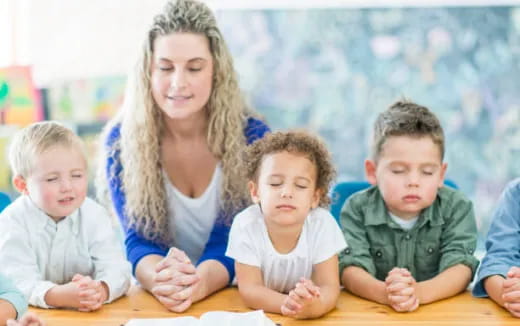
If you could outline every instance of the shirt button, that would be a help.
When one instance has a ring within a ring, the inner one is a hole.
[[[433,253],[433,248],[429,247],[427,251],[428,251],[429,254]]]
[[[411,238],[412,237],[408,234],[406,234],[405,238],[406,240],[410,240]]]
[[[351,249],[350,248],[346,248],[343,250],[343,254],[347,255],[351,253]]]
[[[377,251],[376,254],[377,257],[382,257],[382,252],[381,251]]]

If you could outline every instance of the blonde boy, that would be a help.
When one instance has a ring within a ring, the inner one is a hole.
[[[130,268],[114,235],[109,217],[103,208],[87,197],[87,164],[81,140],[70,130],[55,122],[39,122],[24,128],[15,135],[10,146],[9,159],[13,175],[14,186],[22,194],[0,214],[0,264],[4,273],[11,278],[32,305],[45,308],[73,308],[83,311],[91,311],[99,309],[103,303],[110,302],[126,293],[130,283]]]
[[[349,248],[340,253],[340,272],[342,283],[347,290],[366,299],[391,306],[394,310],[402,312],[416,310],[420,304],[427,304],[456,294],[466,289],[479,262],[473,255],[476,246],[477,232],[472,203],[459,191],[443,186],[447,164],[443,163],[444,149],[444,135],[438,119],[426,108],[410,102],[402,101],[394,104],[387,110],[381,113],[375,123],[372,158],[365,161],[366,177],[373,187],[352,196],[343,207],[341,214],[341,226]]]

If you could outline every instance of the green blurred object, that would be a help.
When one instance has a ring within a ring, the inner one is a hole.
[[[0,110],[4,109],[6,104],[9,92],[9,86],[6,80],[0,80]]]

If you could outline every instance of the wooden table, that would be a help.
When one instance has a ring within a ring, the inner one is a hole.
[[[388,307],[377,304],[364,300],[342,291],[336,309],[320,319],[304,321],[296,320],[273,314],[268,314],[272,320],[285,326],[302,325],[432,325],[440,326],[444,325],[469,326],[520,325],[520,319],[513,318],[503,309],[490,300],[473,298],[469,292],[433,304],[422,306],[416,311],[411,313],[397,313]],[[248,310],[242,302],[236,288],[225,289],[202,301],[195,304],[185,314],[177,314],[169,312],[148,293],[137,286],[133,286],[128,295],[111,304],[105,306],[97,312],[85,313],[67,310],[30,308],[30,310],[37,313],[46,321],[48,326],[94,325],[107,326],[118,326],[122,325],[131,318],[150,318],[173,317],[185,315],[199,316],[206,311],[217,310],[223,310],[240,312]]]

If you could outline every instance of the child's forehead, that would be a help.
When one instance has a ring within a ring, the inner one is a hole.
[[[310,155],[308,153],[304,153],[300,151],[285,150],[275,151],[268,153],[264,154],[261,163],[262,166],[264,162],[269,160],[275,162],[286,162],[297,161],[301,159],[305,159],[314,165]]]
[[[48,147],[40,151],[35,152],[33,156],[33,161],[40,163],[43,161],[50,162],[59,162],[60,165],[66,164],[74,162],[80,162],[86,165],[87,161],[86,157],[83,151],[79,148],[73,145],[59,144],[48,146]]]
[[[307,174],[310,176],[315,176],[317,168],[315,163],[311,160],[309,156],[304,153],[288,151],[283,151],[273,152],[263,156],[262,162],[260,164],[260,172],[263,174],[276,172],[277,173],[302,173]]]
[[[59,142],[61,143],[56,143],[48,145],[37,150],[37,153],[41,155],[46,153],[59,151],[63,152],[67,152],[71,154],[78,154],[82,156],[84,156],[78,144],[74,143],[75,142],[67,143],[63,142],[63,143]]]
[[[439,144],[435,143],[432,137],[427,135],[423,136],[413,136],[404,135],[400,136],[389,136],[381,146],[381,150],[379,154],[379,159],[386,158],[393,158],[397,157],[405,161],[409,157],[420,157],[428,161],[442,160],[441,147]]]

